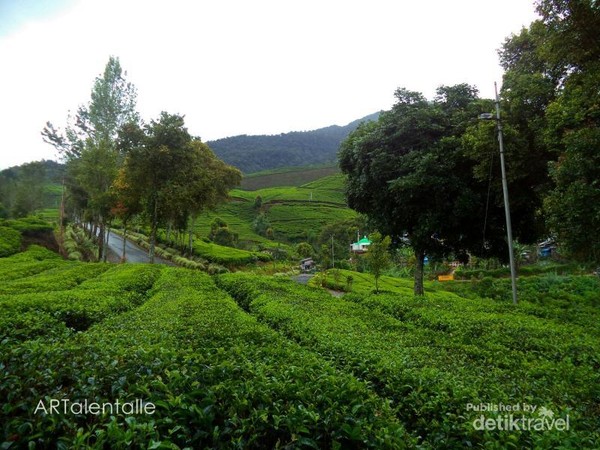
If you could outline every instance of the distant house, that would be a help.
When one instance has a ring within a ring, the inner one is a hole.
[[[367,252],[368,248],[371,243],[371,242],[365,235],[364,237],[356,242],[351,244],[351,251],[358,254]]]
[[[306,258],[300,261],[300,270],[303,271],[310,271],[315,268],[315,264],[313,259],[311,258]]]

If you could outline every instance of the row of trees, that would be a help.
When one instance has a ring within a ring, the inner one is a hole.
[[[423,262],[426,254],[432,257],[452,254],[465,262],[469,255],[507,259],[500,171],[497,156],[498,149],[494,123],[477,121],[479,114],[493,112],[493,101],[479,98],[474,86],[461,85],[440,87],[432,102],[419,93],[403,89],[396,90],[396,102],[390,111],[382,113],[378,121],[363,124],[343,142],[339,154],[341,170],[348,175],[346,195],[350,206],[368,216],[374,227],[394,238],[395,246],[409,241],[416,255],[415,294],[423,295]],[[557,0],[540,0],[536,6],[542,18],[520,33],[507,39],[500,52],[500,60],[506,71],[502,90],[505,142],[512,217],[515,238],[526,244],[551,234],[556,235],[564,251],[582,261],[600,261],[600,36],[596,31],[600,23],[600,6],[591,0],[568,2]]]
[[[118,58],[110,57],[104,73],[95,80],[89,104],[79,107],[74,117],[69,117],[69,125],[62,131],[48,122],[42,133],[45,141],[55,146],[66,160],[65,184],[67,189],[68,209],[75,218],[83,222],[92,224],[91,234],[98,237],[100,256],[106,259],[106,229],[114,218],[120,218],[126,227],[133,217],[142,217],[151,227],[150,256],[153,261],[158,225],[164,224],[176,230],[188,230],[190,252],[192,247],[194,219],[204,208],[212,208],[226,197],[229,190],[241,181],[241,172],[219,160],[204,142],[188,133],[182,116],[163,112],[157,120],[152,120],[147,124],[142,123],[136,109],[137,92],[134,86],[126,81]]]

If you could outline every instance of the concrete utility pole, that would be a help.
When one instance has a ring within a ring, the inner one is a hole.
[[[505,165],[502,126],[500,116],[500,102],[496,83],[494,83],[495,89],[495,94],[496,116],[498,131],[498,137],[500,152],[500,156],[502,179],[503,192],[507,233],[511,279],[513,303],[518,304],[517,296],[516,277],[516,270],[513,247],[513,243],[508,191]]]

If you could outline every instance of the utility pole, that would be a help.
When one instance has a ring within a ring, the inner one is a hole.
[[[334,236],[332,233],[331,239],[331,243],[332,261],[332,268],[335,268],[334,250]]]
[[[514,257],[511,221],[506,173],[504,153],[502,125],[500,117],[500,104],[496,81],[495,84],[495,96],[496,116],[498,131],[498,139],[500,151],[500,157],[502,177],[502,181],[504,202],[508,245],[511,276],[512,292],[513,303],[518,304],[517,296],[516,277],[517,277]]]

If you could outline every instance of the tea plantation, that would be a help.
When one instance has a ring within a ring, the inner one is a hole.
[[[307,233],[318,233],[324,225],[354,217],[356,213],[347,207],[343,192],[343,176],[337,173],[299,186],[272,186],[253,191],[238,189],[231,191],[232,201],[222,205],[214,212],[209,212],[200,216],[196,222],[196,230],[200,237],[205,237],[209,234],[211,222],[217,217],[225,221],[233,232],[237,234],[240,241],[251,247],[258,245],[274,246],[272,241],[257,233],[252,224],[258,214],[263,213],[268,220],[277,240],[283,242],[299,242],[307,239]],[[256,196],[263,200],[260,208],[255,207]]]
[[[553,282],[535,276],[524,282],[524,301],[517,307],[499,298],[481,298],[485,286],[492,293],[507,288],[502,280],[470,291],[466,282],[452,292],[432,283],[425,299],[415,299],[400,281],[392,293],[393,280],[386,280],[389,292],[375,295],[364,288],[336,299],[323,289],[299,285],[285,278],[236,273],[213,276],[181,268],[147,265],[118,265],[65,261],[48,250],[32,245],[26,250],[0,259],[0,445],[4,448],[393,448],[445,449],[466,448],[600,448],[600,346],[599,281],[591,277],[556,278]],[[569,429],[520,430],[478,429],[473,423],[482,416],[495,420],[505,413],[475,411],[467,405],[535,405],[548,421],[568,417]],[[151,412],[107,409],[99,411],[48,409],[52,401],[106,405],[120,403],[152,405]],[[6,234],[9,247],[14,236]]]

